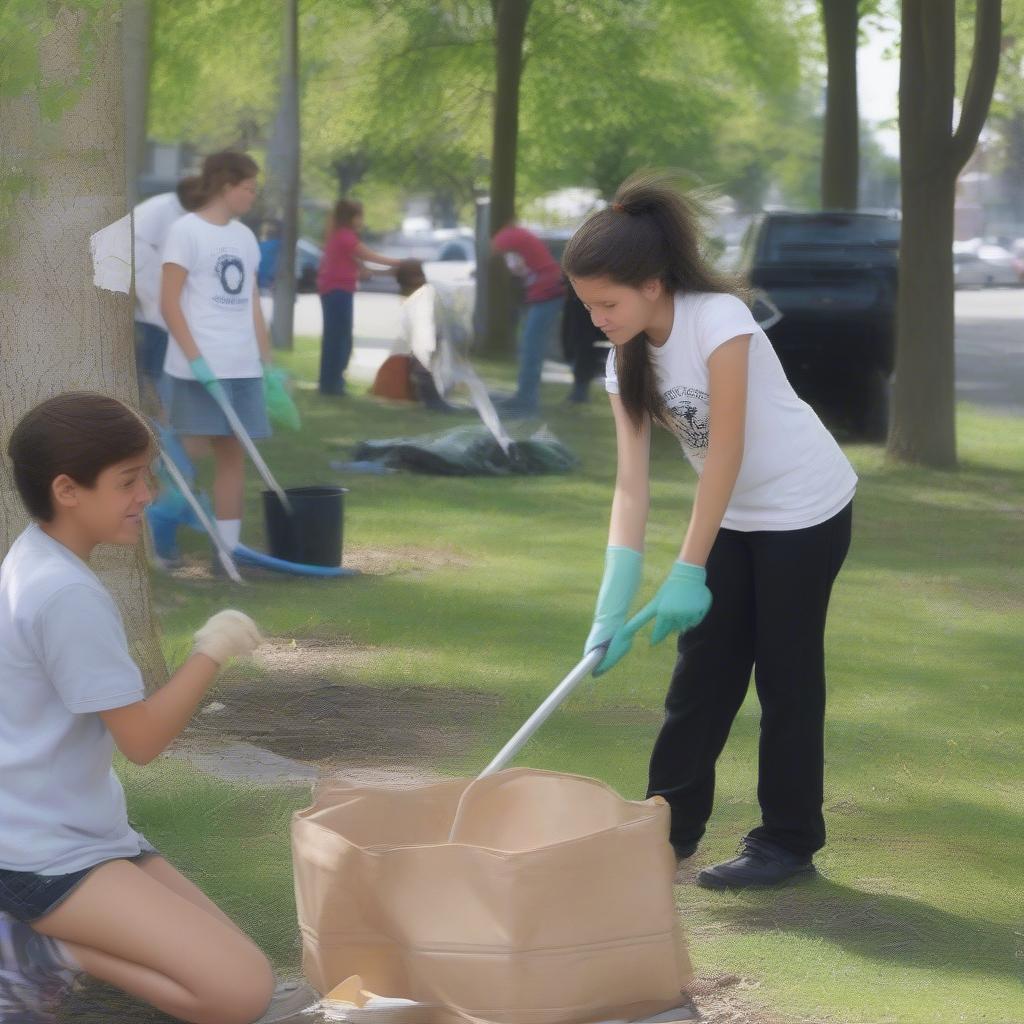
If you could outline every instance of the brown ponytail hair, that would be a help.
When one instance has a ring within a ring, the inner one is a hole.
[[[247,154],[231,150],[225,150],[207,156],[204,160],[200,174],[183,179],[179,182],[176,190],[183,207],[189,211],[199,209],[217,196],[225,186],[235,186],[248,179],[257,177],[259,173],[259,165]]]
[[[630,176],[618,188],[611,204],[588,218],[569,240],[562,258],[563,269],[570,278],[606,277],[618,284],[636,288],[653,279],[659,279],[667,292],[742,293],[740,285],[715,271],[704,251],[704,235],[700,222],[703,211],[699,197],[681,192],[674,184],[674,176],[667,172],[645,171]],[[615,364],[621,400],[638,432],[643,426],[645,412],[655,421],[664,422],[662,404],[648,355],[646,335],[642,333],[615,349]]]
[[[336,203],[328,220],[325,235],[326,240],[338,229],[344,227],[350,227],[356,218],[363,214],[363,206],[361,202],[341,197]]]

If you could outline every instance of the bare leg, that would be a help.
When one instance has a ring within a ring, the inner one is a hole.
[[[202,436],[187,436],[182,439],[182,444],[190,460],[194,463],[199,459],[204,457],[210,453],[210,447],[209,438]]]
[[[213,494],[215,517],[220,520],[242,519],[245,460],[245,452],[239,441],[233,437],[211,437],[215,461],[215,478],[213,486]]]
[[[149,870],[120,859],[95,868],[63,904],[32,925],[37,931],[62,941],[86,973],[116,986],[167,1013],[194,1024],[249,1024],[263,1014],[274,990],[274,976],[264,954],[236,927],[164,883],[172,878],[155,857],[142,862]],[[165,877],[160,880],[151,876],[154,869]]]
[[[236,931],[248,941],[246,933],[193,883],[179,872],[169,861],[158,855],[150,855],[136,862],[139,868],[154,879]]]

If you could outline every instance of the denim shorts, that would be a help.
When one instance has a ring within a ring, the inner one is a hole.
[[[25,923],[30,923],[41,918],[58,907],[95,868],[111,860],[105,860],[86,868],[66,874],[44,875],[0,868],[0,910]],[[159,851],[143,839],[140,853],[131,857],[111,859],[122,859],[135,863],[148,856],[159,855]]]
[[[199,436],[204,437],[231,436],[233,432],[227,419],[215,400],[198,381],[171,377],[167,407],[171,425],[179,436]],[[254,439],[270,437],[271,431],[264,397],[262,377],[249,378],[220,378],[220,383],[247,433]]]

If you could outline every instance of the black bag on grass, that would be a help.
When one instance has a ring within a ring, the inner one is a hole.
[[[388,467],[435,475],[530,475],[567,473],[576,467],[579,460],[548,430],[539,430],[529,437],[515,441],[510,457],[505,454],[490,432],[482,425],[467,425],[453,428],[442,433],[415,437],[365,441],[356,446],[354,460],[376,462]]]

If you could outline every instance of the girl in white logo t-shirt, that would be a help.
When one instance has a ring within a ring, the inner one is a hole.
[[[774,884],[797,874],[813,872],[812,856],[826,842],[822,811],[825,686],[823,641],[828,597],[850,543],[855,471],[811,408],[796,396],[768,339],[743,303],[704,261],[696,212],[664,176],[648,174],[626,180],[610,206],[592,216],[569,241],[562,263],[579,298],[613,345],[605,377],[616,424],[618,463],[605,570],[586,650],[610,644],[597,672],[605,672],[628,652],[636,632],[653,619],[652,643],[678,632],[678,658],[666,700],[666,718],[652,754],[648,795],[664,796],[672,808],[671,840],[680,859],[693,855],[712,811],[715,766],[754,672],[762,710],[758,794],[763,821],[745,837],[740,857],[700,872],[697,883],[713,888]],[[628,622],[626,616],[640,583],[649,498],[649,446],[652,421],[672,430],[700,479],[680,554],[653,600]]]
[[[270,433],[263,388],[263,370],[270,362],[269,340],[259,301],[256,278],[261,253],[254,232],[236,219],[250,210],[256,197],[258,165],[245,154],[229,151],[209,155],[204,162],[199,187],[204,200],[197,210],[173,223],[164,246],[161,308],[170,336],[164,367],[171,382],[168,409],[170,424],[180,436],[206,439],[212,447],[216,468],[212,496],[218,529],[230,550],[239,544],[243,501],[245,453],[210,390],[222,389],[252,439],[266,438]]]

